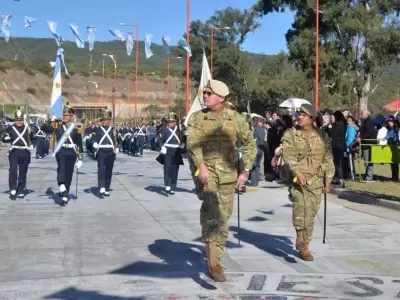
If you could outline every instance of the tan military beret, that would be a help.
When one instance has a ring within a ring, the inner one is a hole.
[[[220,81],[212,79],[208,81],[207,87],[208,87],[216,94],[219,96],[224,97],[228,96],[230,92],[229,93],[229,89],[227,85],[221,81]]]
[[[302,104],[300,108],[300,111],[308,115],[308,116],[316,118],[318,115],[316,110],[312,105],[308,104]]]

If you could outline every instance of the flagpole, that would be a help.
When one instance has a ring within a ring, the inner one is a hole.
[[[187,115],[189,111],[190,101],[190,58],[189,53],[186,53],[186,115]],[[187,0],[187,42],[190,46],[190,0]]]
[[[169,115],[170,111],[170,58],[172,57],[168,57],[167,60],[167,112]]]
[[[112,101],[113,109],[113,127],[116,128],[116,93],[117,93],[116,89],[117,71],[117,57],[115,53],[114,55],[115,62],[114,69],[114,79],[113,96],[113,103]]]
[[[214,26],[212,26],[211,29],[211,47],[210,64],[211,70],[210,74],[211,72],[211,77],[213,77],[213,56],[214,48],[213,50],[214,46]]]
[[[319,102],[319,0],[316,0],[316,44],[315,48],[316,52],[315,71],[315,107],[318,112]]]
[[[139,51],[139,26],[137,23],[136,28],[136,67],[135,92],[135,122],[137,119],[137,114],[138,96],[138,69]]]

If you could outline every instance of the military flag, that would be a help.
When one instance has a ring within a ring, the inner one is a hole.
[[[165,50],[167,54],[170,54],[171,50],[170,45],[169,47],[170,37],[168,36],[163,36],[162,38],[162,42]]]
[[[151,45],[153,36],[152,34],[145,34],[145,49],[146,59],[147,59],[154,55],[153,54],[151,48],[150,49]]]
[[[0,28],[0,34],[1,32],[4,36],[4,39],[7,44],[9,41],[11,29],[11,22],[12,16],[11,14],[1,13],[0,14],[0,23],[1,21]]]
[[[62,40],[61,36],[57,34],[57,23],[54,21],[47,21],[49,28],[53,35],[58,46],[59,47],[61,46]]]
[[[89,51],[92,51],[94,48],[95,37],[95,33],[97,30],[97,28],[93,26],[87,26],[87,31],[89,47]]]
[[[178,43],[180,45],[184,48],[189,55],[190,58],[192,55],[191,49],[189,44],[185,39],[181,38]]]
[[[57,119],[61,119],[62,115],[63,105],[62,97],[61,72],[61,64],[63,64],[65,71],[66,74],[68,74],[68,71],[65,65],[64,58],[64,50],[60,47],[57,52],[56,62],[54,71],[53,80],[52,94],[51,99],[51,113],[53,117],[54,115]]]
[[[85,47],[85,43],[84,40],[80,34],[79,35],[78,28],[79,28],[78,25],[74,24],[69,24],[70,27],[76,39],[76,43],[77,47],[83,49]]]
[[[205,108],[203,98],[203,90],[206,85],[211,78],[211,74],[206,55],[205,54],[204,50],[203,49],[203,54],[202,69],[201,78],[199,86],[198,93],[194,100],[186,117],[184,124],[186,127],[190,117],[194,112],[199,111]]]
[[[132,34],[134,33],[128,32],[126,34],[126,45],[127,55],[130,56],[131,56],[132,51],[134,46],[134,36],[136,35]]]
[[[35,23],[37,20],[36,19],[31,17],[25,16],[24,19],[24,24],[25,28],[30,29],[33,23]]]
[[[111,29],[109,29],[109,32],[114,36],[118,38],[123,42],[126,40],[124,33],[119,30]]]

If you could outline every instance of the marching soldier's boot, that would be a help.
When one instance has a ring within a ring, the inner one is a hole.
[[[304,240],[304,234],[303,236],[304,230],[297,230],[296,228],[296,241],[295,246],[296,250],[301,251],[306,249],[306,244]]]
[[[214,280],[217,282],[225,282],[226,280],[222,265],[221,265],[219,257],[217,255],[217,246],[216,242],[211,240],[207,240],[206,242],[207,260],[209,276]]]
[[[12,190],[11,192],[10,190],[10,199],[12,200],[16,200],[16,190]]]
[[[299,250],[299,256],[302,260],[307,261],[313,261],[314,259],[308,247],[309,243],[307,236],[305,232],[305,230],[302,231],[303,241],[304,241],[302,245],[305,245],[305,248]]]
[[[107,189],[103,188],[100,188],[100,193],[102,196],[106,196],[106,197],[110,196],[109,192],[105,190]]]
[[[67,204],[68,204],[68,194],[66,188],[64,184],[61,184],[60,187],[60,191],[59,195],[60,195],[62,202],[61,200],[61,205],[63,206]]]

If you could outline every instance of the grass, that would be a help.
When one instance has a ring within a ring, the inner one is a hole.
[[[374,164],[374,178],[375,182],[367,183],[360,182],[358,175],[356,181],[346,181],[346,188],[354,191],[366,193],[379,197],[400,202],[400,183],[391,181],[391,168],[389,164]],[[357,174],[365,174],[365,168],[363,164],[362,167],[356,166]]]

